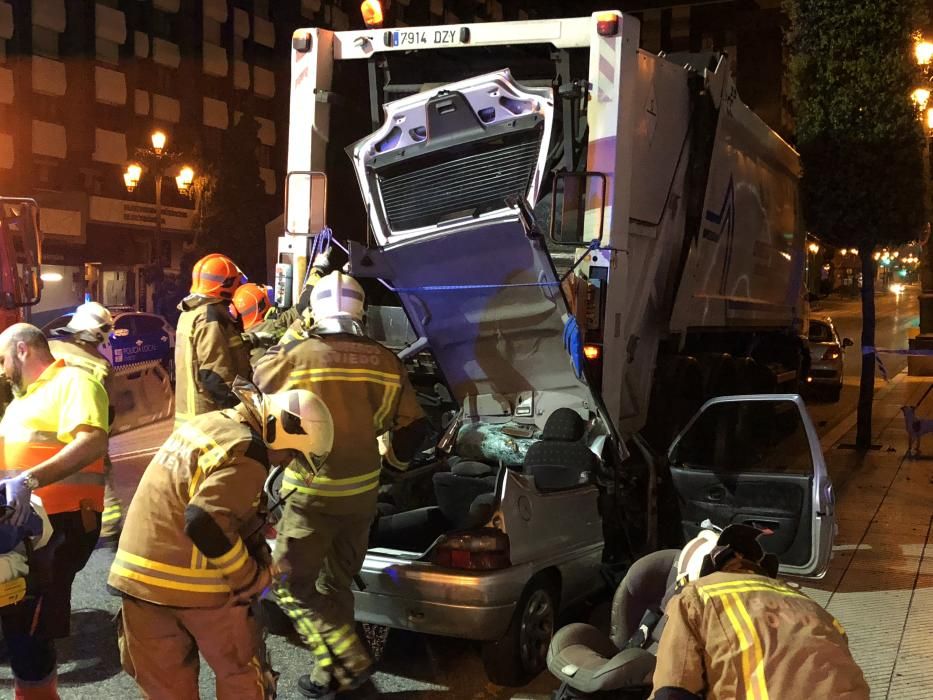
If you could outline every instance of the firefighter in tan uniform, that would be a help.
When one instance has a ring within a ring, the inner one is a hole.
[[[183,299],[179,306],[182,312],[178,320],[175,354],[176,385],[175,390],[175,422],[177,426],[196,415],[234,406],[237,402],[230,389],[236,376],[248,377],[250,373],[249,351],[243,341],[237,321],[230,315],[228,307],[236,290],[246,280],[239,269],[228,257],[218,254],[211,254],[198,261],[193,268],[191,294]]]
[[[311,475],[329,454],[333,441],[333,425],[326,405],[309,391],[291,391],[264,396],[245,380],[237,380],[233,389],[243,402],[238,407],[199,415],[176,429],[146,469],[131,505],[109,577],[109,585],[124,593],[120,633],[121,663],[148,699],[198,698],[198,653],[204,656],[216,675],[216,697],[221,700],[275,697],[275,676],[268,665],[250,605],[271,583],[269,551],[261,532],[264,521],[263,487],[271,465],[294,460],[303,475]]]
[[[734,524],[718,535],[705,530],[685,547],[678,562],[678,585],[683,587],[666,607],[666,623],[661,636],[653,680],[654,700],[790,700],[797,697],[815,700],[869,700],[869,690],[862,673],[850,653],[845,632],[832,615],[798,589],[776,579],[777,559],[764,553],[757,541],[758,529]]]
[[[100,353],[98,346],[107,341],[109,333],[113,326],[113,317],[107,308],[96,302],[88,302],[79,306],[65,327],[53,330],[49,345],[54,357],[65,361],[66,365],[87,371],[103,385],[110,401],[109,420],[112,427],[114,416],[111,375],[112,369],[109,360]],[[101,530],[98,546],[114,546],[119,536],[122,513],[122,504],[115,490],[113,479],[113,466],[108,455],[104,457],[105,491]]]
[[[337,271],[320,280],[311,293],[310,306],[315,322],[306,339],[273,347],[258,363],[253,376],[263,392],[307,387],[325,401],[334,419],[335,435],[334,450],[310,485],[298,472],[286,470],[281,493],[288,496],[275,547],[275,561],[284,575],[285,585],[274,588],[278,602],[314,653],[315,665],[310,675],[299,678],[299,691],[308,698],[324,698],[368,684],[373,662],[355,633],[351,584],[360,571],[367,547],[370,525],[375,515],[380,474],[380,435],[387,448],[386,460],[399,469],[414,453],[424,434],[426,420],[401,362],[387,349],[362,335],[363,297],[362,288],[350,277]]]

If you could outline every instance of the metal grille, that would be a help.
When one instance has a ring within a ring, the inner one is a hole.
[[[441,221],[476,215],[504,207],[507,196],[526,194],[536,164],[540,145],[540,132],[534,132],[535,138],[510,145],[484,144],[483,152],[453,157],[448,153],[434,154],[430,164],[420,169],[416,160],[410,162],[411,168],[405,173],[378,176],[380,192],[390,228],[394,231],[407,230],[436,224]]]

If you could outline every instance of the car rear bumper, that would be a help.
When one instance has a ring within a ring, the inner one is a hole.
[[[814,363],[810,368],[809,377],[809,383],[821,385],[837,385],[841,384],[843,379],[841,367],[825,364]]]
[[[552,568],[561,572],[561,580],[566,582],[574,580],[573,572],[590,571],[599,566],[602,544],[588,547],[559,562],[533,562],[511,566],[505,569],[484,572],[443,569],[429,562],[416,561],[388,553],[369,551],[360,574],[366,590],[354,590],[356,619],[361,622],[376,624],[423,633],[483,641],[497,640],[505,635],[515,609],[528,581],[538,572]],[[562,598],[576,598],[591,591],[562,591]],[[594,577],[589,573],[588,578],[592,583]]]

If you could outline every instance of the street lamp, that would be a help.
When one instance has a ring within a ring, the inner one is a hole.
[[[929,65],[933,59],[933,43],[922,39],[920,39],[915,44],[915,55],[918,65]]]
[[[181,154],[166,151],[167,136],[162,130],[155,130],[150,137],[151,147],[138,148],[136,154],[136,162],[130,163],[123,175],[124,183],[128,192],[132,193],[136,189],[143,173],[147,171],[152,173],[155,179],[155,229],[152,256],[153,262],[161,263],[162,213],[162,180],[168,176],[173,176],[178,190],[183,196],[189,193],[195,177],[195,171],[189,166],[183,166],[177,174],[171,172],[177,167],[181,159]]]

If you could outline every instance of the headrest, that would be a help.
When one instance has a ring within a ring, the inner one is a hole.
[[[541,436],[543,440],[568,442],[574,442],[583,438],[587,424],[575,410],[565,407],[554,410],[547,419]]]
[[[469,476],[474,477],[487,476],[492,474],[492,468],[488,465],[478,461],[463,460],[451,465],[450,469],[451,473],[462,476]]]

